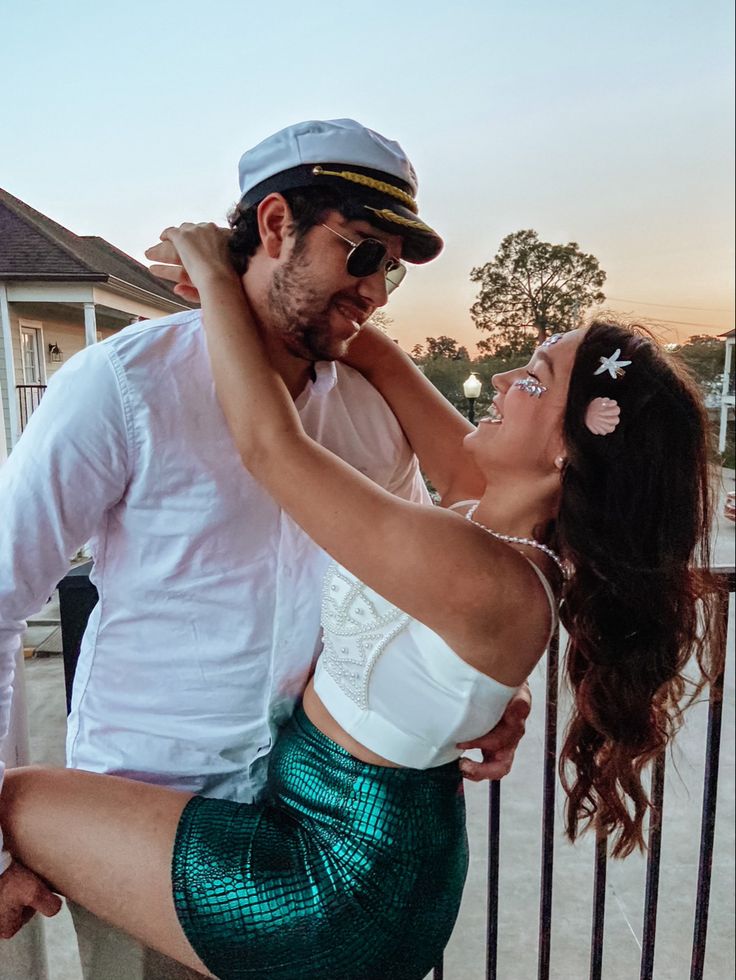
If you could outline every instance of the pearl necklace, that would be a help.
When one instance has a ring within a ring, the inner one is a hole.
[[[507,543],[526,545],[537,549],[549,556],[559,569],[564,578],[567,578],[567,571],[560,557],[549,547],[531,538],[508,535],[497,532],[487,527],[474,519],[474,515],[479,505],[479,502],[474,504],[467,512],[465,516],[468,521],[482,529],[496,538]]]

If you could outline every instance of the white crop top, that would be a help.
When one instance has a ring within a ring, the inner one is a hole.
[[[496,725],[517,688],[498,683],[461,659],[440,636],[387,601],[338,564],[332,563],[326,572],[323,589],[322,618],[324,645],[316,667],[314,689],[328,711],[347,733],[371,751],[401,766],[419,769],[435,767],[456,759],[462,754],[456,743],[480,737]],[[556,624],[556,605],[552,591],[542,574],[532,562],[548,594],[552,611],[552,630]]]

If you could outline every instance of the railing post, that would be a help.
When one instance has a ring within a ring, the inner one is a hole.
[[[486,980],[497,980],[498,926],[500,865],[500,797],[501,787],[498,779],[490,782],[489,791],[488,837],[488,859],[487,931],[486,952]]]
[[[722,671],[713,683],[710,693],[706,749],[706,758],[701,827],[700,851],[690,980],[702,980],[704,967],[715,829],[721,729],[724,672]],[[719,598],[718,614],[722,620],[722,636],[724,665],[727,644],[729,594],[724,591]],[[730,589],[733,590],[733,572],[730,577]]]
[[[593,909],[590,962],[590,980],[601,980],[602,973],[605,915],[606,883],[607,871],[607,854],[608,836],[604,831],[598,830],[596,836],[593,897]]]
[[[647,863],[644,908],[644,921],[640,970],[640,980],[652,980],[653,976],[658,905],[658,896],[664,787],[665,765],[665,753],[663,752],[653,761],[651,773],[651,807],[649,813],[649,830],[647,844]]]
[[[4,980],[47,980],[48,972],[43,921],[37,914],[14,938],[3,942],[0,976]],[[8,768],[29,764],[30,760],[27,707],[25,685],[23,652],[21,648],[17,657],[8,735],[3,746],[2,758]]]
[[[547,678],[544,755],[543,796],[541,892],[540,902],[538,952],[538,980],[548,980],[550,972],[552,897],[554,845],[555,803],[555,791],[557,767],[557,716],[558,694],[559,629],[557,627],[547,652]]]

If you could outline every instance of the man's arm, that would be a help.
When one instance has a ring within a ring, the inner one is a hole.
[[[464,750],[481,749],[483,759],[481,763],[464,757],[460,762],[460,767],[464,776],[472,781],[497,780],[510,773],[516,749],[525,732],[526,721],[531,709],[531,694],[528,684],[524,683],[509,703],[500,721],[490,732],[471,742],[459,743],[458,747]]]
[[[0,675],[0,745],[7,736],[15,661],[22,639],[26,617],[42,607],[60,579],[68,572],[70,556],[100,528],[105,512],[123,496],[128,477],[129,453],[124,407],[118,380],[105,349],[89,348],[70,360],[51,382],[38,408],[34,411],[20,441],[0,470]],[[0,787],[5,766],[0,761]]]

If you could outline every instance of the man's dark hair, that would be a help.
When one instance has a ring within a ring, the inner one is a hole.
[[[346,194],[333,187],[306,187],[283,191],[282,196],[286,199],[292,214],[292,229],[296,237],[297,247],[309,229],[323,222],[329,212],[337,210],[347,221],[367,219],[364,200],[350,194]],[[250,259],[261,243],[257,220],[257,204],[245,205],[237,204],[227,217],[233,232],[229,245],[233,264],[239,275],[243,275],[248,267]]]

